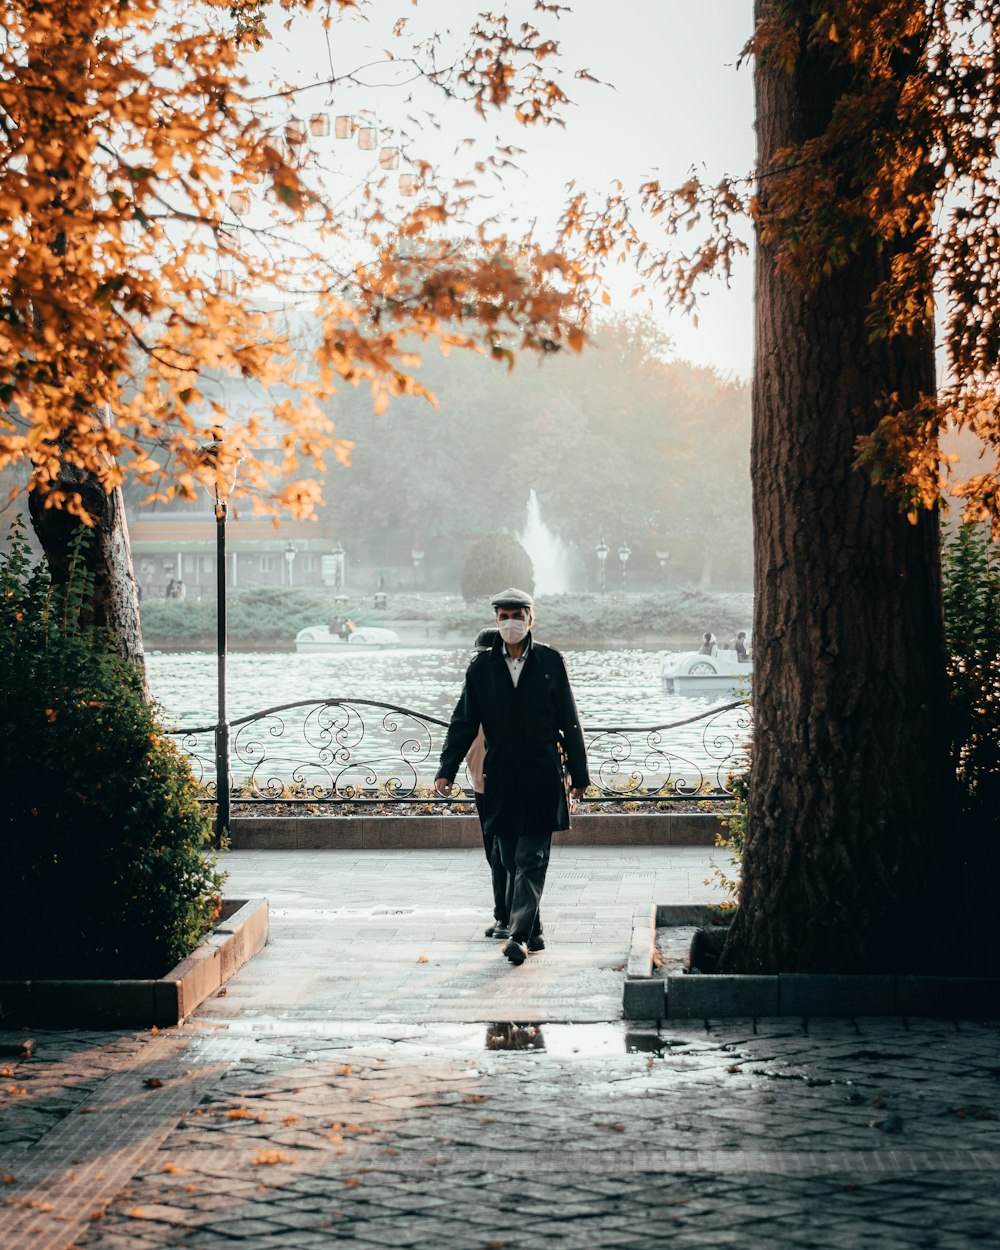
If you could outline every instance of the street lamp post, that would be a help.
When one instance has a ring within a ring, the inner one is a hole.
[[[289,541],[283,553],[287,571],[287,585],[290,590],[293,584],[293,568],[296,557],[297,551],[293,543]]]
[[[664,582],[665,583],[667,579],[667,572],[670,552],[667,550],[657,550],[655,554],[660,566]]]
[[[226,526],[229,502],[220,496],[217,488],[215,497],[217,589],[217,722],[215,734],[216,756],[216,840],[220,845],[230,823],[229,746],[229,729],[227,709],[226,671],[227,661],[226,542]]]
[[[626,573],[627,563],[631,553],[627,545],[624,540],[618,551],[618,556],[621,566],[622,590],[623,596],[626,591]]]
[[[345,551],[339,540],[330,553],[335,560],[334,589],[342,589],[345,580],[344,573],[344,567]]]
[[[425,553],[422,548],[415,546],[411,551],[411,556],[414,572],[414,583],[417,588],[421,585],[421,571]]]
[[[599,562],[601,591],[602,599],[604,598],[606,587],[606,562],[609,552],[609,548],[603,539],[595,546],[595,553]]]
[[[231,475],[227,481],[220,482],[217,475],[212,492],[216,525],[217,624],[217,722],[215,730],[216,779],[216,841],[220,843],[228,830],[230,822],[231,801],[229,760],[230,750],[230,731],[227,708],[227,562],[226,529],[228,514],[228,500],[235,487],[241,455],[237,454],[233,461]],[[222,441],[217,437],[214,442],[201,448],[201,456],[206,464],[218,468],[221,458]]]

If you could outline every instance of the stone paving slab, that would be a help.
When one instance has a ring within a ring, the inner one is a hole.
[[[655,1052],[625,1053],[623,1026],[541,1026],[544,1050],[490,1052],[482,1027],[401,1026],[387,1039],[371,1021],[343,1027],[349,1041],[323,1024],[288,1035],[190,1025],[174,1031],[90,1099],[100,1111],[75,1120],[73,1146],[80,1183],[66,1185],[58,1119],[34,1160],[22,1160],[0,1215],[4,1246],[151,1247],[296,1246],[329,1237],[341,1244],[479,1247],[538,1244],[643,1247],[670,1233],[670,1245],[959,1246],[991,1245],[999,1217],[1000,1122],[994,1117],[999,1042],[995,1027],[892,1020],[791,1024],[780,1020],[672,1027],[643,1039]],[[119,1116],[130,1106],[134,1173],[115,1171],[119,1148],[98,1116]],[[167,1078],[162,1089],[137,1094],[135,1077],[155,1068]],[[57,1065],[62,1034],[41,1037],[39,1051]],[[30,1087],[33,1060],[19,1065],[18,1079]],[[142,1102],[155,1109],[139,1124]]]
[[[306,1015],[348,1020],[485,1021],[493,1018],[598,1021],[620,1017],[623,972],[631,948],[633,911],[664,895],[708,903],[717,895],[716,886],[706,884],[715,850],[702,847],[657,848],[649,847],[578,848],[554,846],[542,907],[548,949],[515,970],[500,954],[500,944],[483,939],[483,929],[492,919],[492,898],[483,854],[459,850],[402,851],[236,852],[227,857],[228,891],[270,899],[270,944],[230,986],[226,998],[210,1000],[209,1017],[220,1020],[267,1015]]]
[[[967,1250],[997,1244],[1000,1225],[1000,1032],[996,1024],[898,1018],[676,1021],[648,1030],[611,1018],[582,1024],[504,1014],[507,999],[478,985],[485,1018],[434,1022],[433,1014],[477,940],[440,939],[438,982],[418,982],[430,1019],[336,1014],[329,998],[294,998],[302,944],[315,940],[315,922],[300,917],[269,950],[271,998],[258,986],[253,1008],[226,1014],[255,964],[238,973],[224,999],[209,999],[187,1024],[160,1034],[37,1034],[34,1058],[0,1058],[0,1245],[6,1250],[320,1249],[525,1250],[727,1246]],[[482,868],[432,857],[422,860],[314,864],[311,871],[243,860],[235,867],[281,910],[385,909],[456,904]],[[622,934],[597,925],[596,961],[610,957],[612,939],[627,959],[631,913],[645,901],[630,889]],[[650,864],[652,876],[688,874],[691,902],[703,896],[696,862]],[[549,916],[553,938],[572,903],[554,877]],[[562,1004],[559,978],[538,975],[537,1001]],[[361,988],[339,987],[347,1006],[365,1005]],[[390,966],[374,972],[390,986],[397,975]],[[590,860],[605,886],[606,863]]]

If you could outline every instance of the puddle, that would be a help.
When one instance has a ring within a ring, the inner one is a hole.
[[[416,1042],[466,1052],[472,1057],[483,1052],[533,1051],[559,1060],[590,1059],[597,1057],[637,1053],[663,1054],[671,1043],[654,1032],[627,1031],[623,1022],[573,1024],[530,1021],[501,1021],[479,1024],[412,1024],[368,1021],[350,1022],[328,1019],[262,1016],[217,1021],[201,1016],[188,1026],[220,1035],[299,1039],[341,1039],[350,1046],[365,1042]]]

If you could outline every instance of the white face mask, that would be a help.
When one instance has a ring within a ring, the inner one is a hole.
[[[504,641],[509,644],[517,644],[525,638],[529,628],[528,623],[520,619],[505,619],[498,622],[499,633]]]

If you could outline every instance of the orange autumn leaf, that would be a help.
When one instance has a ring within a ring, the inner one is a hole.
[[[271,38],[260,5],[190,0],[180,22],[168,22],[155,0],[116,5],[94,0],[15,1],[7,7],[0,56],[0,107],[7,122],[0,137],[0,283],[6,304],[0,346],[0,471],[17,470],[49,506],[65,508],[89,525],[90,516],[62,474],[66,462],[90,473],[107,490],[137,484],[158,500],[196,500],[201,489],[229,488],[237,461],[243,462],[236,488],[259,510],[305,516],[316,511],[328,462],[348,463],[352,445],[338,436],[329,412],[338,385],[369,386],[377,414],[402,395],[435,401],[415,375],[414,339],[485,352],[555,351],[580,331],[587,304],[588,267],[555,249],[472,220],[469,208],[515,157],[514,148],[497,145],[449,174],[426,161],[415,136],[402,151],[413,186],[381,174],[361,179],[351,198],[328,188],[315,153],[317,130],[283,112],[313,80],[290,86],[279,107],[249,79],[246,52]],[[437,63],[424,36],[414,33],[406,61],[430,92],[479,112],[503,108],[528,125],[557,124],[568,102],[558,61],[555,17],[543,5],[532,22],[518,23],[502,14],[472,14],[464,49],[448,69]],[[305,346],[285,315],[261,310],[257,297],[264,290],[296,303],[311,334]],[[208,392],[230,384],[253,388],[260,411],[235,413]],[[365,20],[352,0],[334,0],[322,19],[328,26]],[[314,0],[281,0],[285,21],[309,20]],[[335,109],[350,73],[326,83]],[[331,261],[338,254],[356,256],[354,268]],[[203,454],[221,428],[215,456]]]
[[[295,1160],[293,1156],[286,1155],[283,1151],[272,1149],[259,1149],[252,1161],[254,1165],[274,1165],[284,1163],[294,1163]]]

